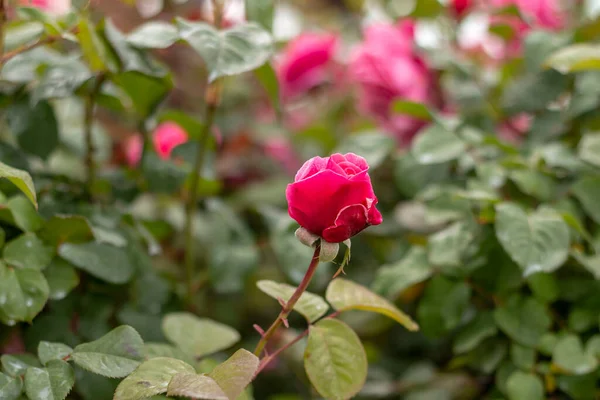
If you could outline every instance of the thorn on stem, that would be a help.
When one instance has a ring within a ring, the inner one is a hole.
[[[282,321],[285,327],[288,328],[289,328],[289,323],[287,319],[288,318],[282,318]]]
[[[285,308],[287,306],[287,302],[282,299],[281,297],[277,297],[277,300],[282,307]]]
[[[344,266],[343,263],[341,267],[337,270],[332,279],[338,278],[337,277],[341,274],[342,274],[346,275],[344,270]]]
[[[253,327],[260,335],[262,337],[264,337],[265,333],[265,332],[258,324],[254,324]]]

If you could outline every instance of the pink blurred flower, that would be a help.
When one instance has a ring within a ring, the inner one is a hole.
[[[170,157],[173,149],[179,145],[187,142],[188,138],[186,131],[177,124],[169,121],[161,124],[154,130],[152,139],[155,150],[159,157],[166,160]],[[136,166],[141,160],[143,145],[143,140],[141,135],[137,134],[127,139],[124,144],[125,150],[125,157],[128,165],[132,167]]]
[[[481,6],[485,8],[491,14],[483,24],[487,26],[486,31],[472,36],[461,44],[462,49],[471,53],[484,54],[494,60],[504,60],[508,58],[518,57],[522,55],[524,38],[531,29],[559,30],[565,26],[566,16],[559,4],[560,0],[490,0],[480,2]],[[509,37],[501,37],[488,31],[487,27],[507,27],[511,33]],[[524,18],[512,14],[499,12],[503,7],[516,6]]]
[[[283,138],[271,138],[264,145],[264,150],[266,155],[282,166],[288,174],[294,175],[296,171],[300,166],[300,162],[295,153],[289,141]]]
[[[137,134],[129,137],[125,142],[124,147],[125,158],[127,163],[130,167],[134,167],[140,162],[142,154],[143,144],[143,140],[141,135]]]
[[[353,80],[358,84],[360,94],[359,107],[367,114],[375,118],[388,130],[395,135],[401,145],[409,145],[416,133],[425,125],[422,121],[402,115],[394,115],[390,109],[393,102],[398,99],[427,104],[431,103],[432,76],[424,60],[414,49],[414,25],[411,20],[398,25],[377,24],[366,29],[364,41],[355,49],[350,66],[350,73]]]
[[[513,5],[517,7],[522,14],[536,27],[554,30],[561,29],[565,23],[565,17],[558,0],[490,0],[491,5],[497,8],[500,7],[505,7]]]
[[[290,41],[284,50],[276,66],[276,70],[281,87],[282,94],[284,99],[291,99],[307,92],[311,89],[325,82],[330,79],[333,72],[331,68],[338,41],[337,36],[330,34],[305,33]]]
[[[186,131],[177,124],[173,122],[164,122],[156,128],[153,134],[153,141],[155,150],[161,159],[165,159],[169,158],[173,149],[179,145],[187,142],[188,138]]]
[[[523,113],[512,117],[508,120],[500,124],[498,131],[498,136],[502,139],[508,142],[515,144],[519,144],[523,139],[526,135],[530,129],[531,125],[531,117],[527,114]]]
[[[58,16],[66,14],[71,10],[71,0],[20,0],[20,5],[23,6],[38,8],[50,14]]]

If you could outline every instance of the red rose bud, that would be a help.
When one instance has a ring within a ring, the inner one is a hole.
[[[370,178],[368,174],[368,165],[365,159],[352,153],[348,153],[344,155],[338,153],[326,158],[315,157],[307,161],[296,174],[294,183],[288,185],[286,192],[289,215],[308,231],[322,238],[328,243],[337,243],[345,241],[371,225],[379,225],[382,221],[382,217],[376,206],[378,200],[374,193]]]

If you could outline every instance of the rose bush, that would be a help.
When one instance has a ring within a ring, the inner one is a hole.
[[[28,2],[0,0],[0,126],[0,400],[126,400],[192,398],[240,400],[360,399],[495,400],[597,400],[600,375],[600,159],[599,10],[592,1],[523,1],[267,0],[121,1]]]

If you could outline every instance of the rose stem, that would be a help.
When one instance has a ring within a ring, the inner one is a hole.
[[[319,256],[321,247],[319,242],[315,248],[314,254],[304,277],[300,284],[291,297],[285,304],[277,318],[261,338],[255,349],[254,354],[259,357],[268,342],[291,312],[297,302],[308,286],[316,270],[319,263]]]
[[[279,356],[282,352],[291,347],[301,340],[301,339],[309,334],[310,328],[308,328],[291,341],[275,351],[271,354],[263,358],[260,363],[259,367],[255,375],[257,375],[272,361]],[[325,317],[322,319],[330,319],[334,318],[340,314],[340,311],[336,311]]]
[[[184,259],[187,288],[186,298],[188,307],[191,311],[194,308],[193,303],[196,287],[193,282],[194,272],[194,250],[195,246],[194,239],[194,220],[198,199],[198,193],[199,181],[201,177],[201,171],[204,165],[205,155],[208,141],[215,118],[220,96],[220,86],[218,82],[208,83],[205,93],[206,108],[204,124],[199,136],[197,151],[191,177],[189,196],[186,206],[186,221],[184,229],[185,243],[185,261]],[[214,24],[217,29],[220,27],[222,16],[222,4],[216,0],[213,0]]]

